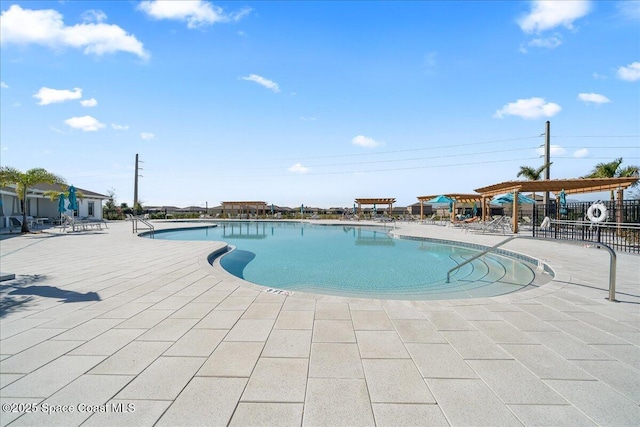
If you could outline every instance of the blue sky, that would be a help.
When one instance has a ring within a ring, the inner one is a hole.
[[[351,206],[355,197],[396,197],[399,205],[413,204],[420,195],[472,192],[476,188],[515,179],[521,165],[539,167],[546,120],[551,121],[552,178],[574,178],[588,173],[595,164],[624,157],[623,165],[640,164],[640,1],[482,2],[460,1],[426,2],[289,2],[121,1],[13,2],[1,1],[1,164],[25,170],[41,166],[66,178],[71,185],[103,193],[113,189],[118,202],[132,203],[135,153],[143,160],[138,197],[147,205],[217,205],[224,200],[257,200],[288,206]]]

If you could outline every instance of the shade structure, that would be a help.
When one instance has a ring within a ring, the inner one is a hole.
[[[453,202],[453,199],[444,195],[439,195],[427,201],[427,203],[449,203]]]
[[[75,187],[73,185],[69,187],[69,193],[68,197],[69,201],[69,205],[66,207],[70,210],[77,210],[78,208],[77,200],[76,191]]]
[[[514,202],[514,197],[513,193],[509,193],[498,196],[491,201],[491,203],[498,204],[508,204]],[[534,204],[535,200],[526,196],[522,194],[518,193],[518,203],[523,204]]]
[[[65,197],[64,193],[60,193],[58,199],[59,203],[58,204],[58,212],[61,214],[65,212],[66,211],[65,204]]]

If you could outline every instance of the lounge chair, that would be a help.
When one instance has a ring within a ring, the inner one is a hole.
[[[435,213],[430,216],[431,217],[426,218],[423,222],[425,224],[434,224],[435,226],[436,222],[435,219],[436,215]]]
[[[22,224],[17,218],[13,217],[9,217],[10,221],[10,233],[13,233],[13,229],[17,229],[18,232],[21,232],[22,228]]]
[[[467,231],[472,231],[482,233],[494,233],[500,231],[504,235],[506,231],[505,224],[508,225],[509,217],[501,216],[496,216],[491,221],[483,223],[477,223],[469,224],[466,228]]]

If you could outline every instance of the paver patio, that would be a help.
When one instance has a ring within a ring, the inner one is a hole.
[[[548,264],[556,273],[553,281],[534,289],[493,298],[429,301],[373,300],[296,293],[286,296],[264,292],[265,288],[247,283],[208,263],[207,256],[225,245],[217,242],[186,242],[139,238],[131,233],[130,223],[111,223],[108,230],[63,234],[53,228],[37,234],[2,236],[0,247],[2,271],[17,274],[14,280],[0,282],[1,305],[0,330],[0,425],[130,426],[161,425],[303,426],[504,425],[589,425],[640,426],[640,256],[619,253],[617,261],[617,302],[607,301],[609,256],[607,251],[560,242],[515,239],[504,248],[529,255]],[[479,235],[441,226],[402,223],[393,232],[400,234],[493,245],[505,236]],[[177,223],[157,223],[157,229],[185,226]]]

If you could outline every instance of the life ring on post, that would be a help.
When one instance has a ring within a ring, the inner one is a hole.
[[[602,203],[594,203],[587,209],[587,216],[591,222],[595,223],[599,223],[605,221],[607,217],[607,210],[606,206]]]

